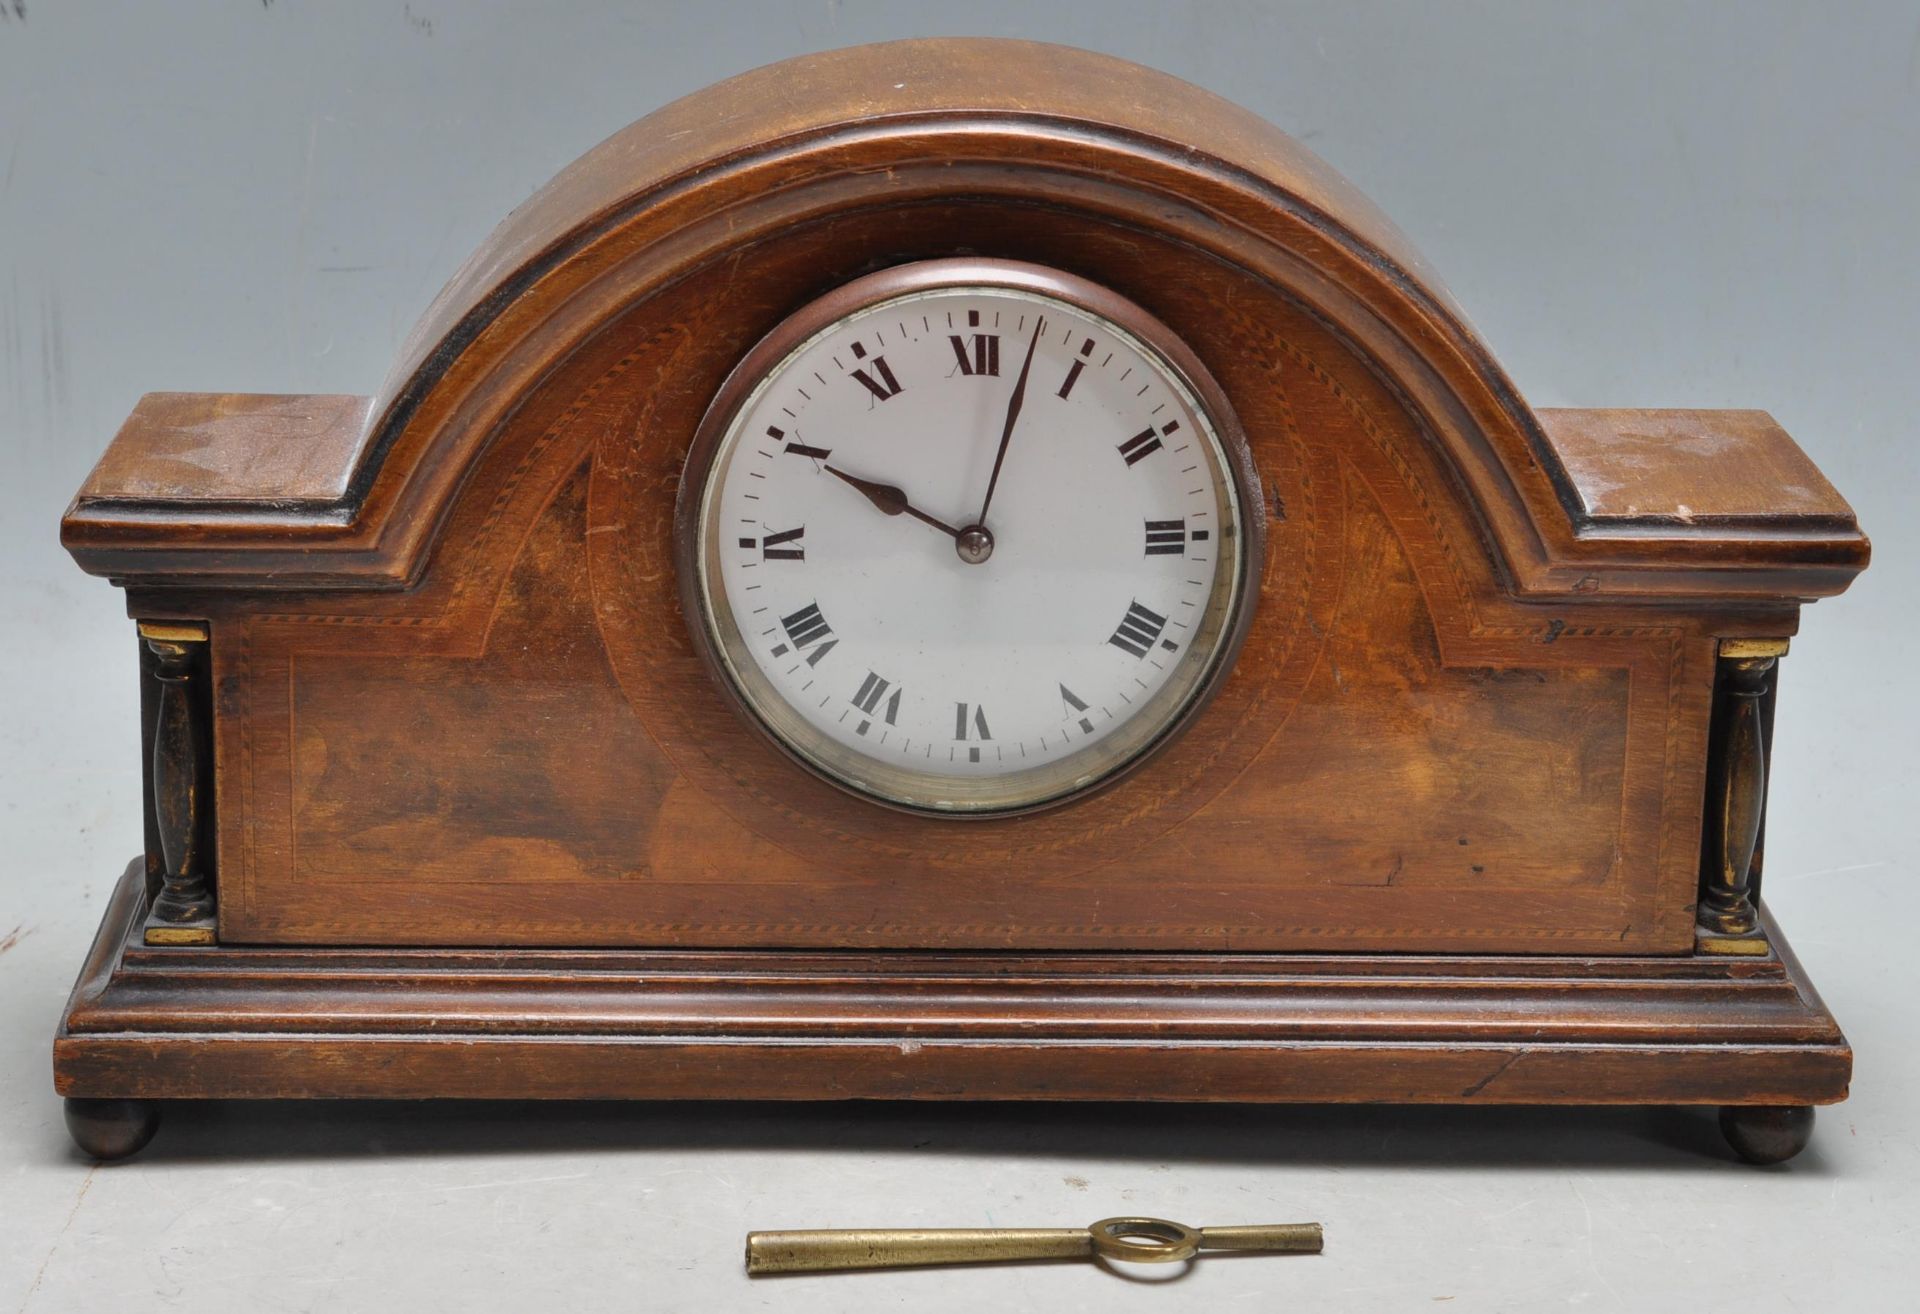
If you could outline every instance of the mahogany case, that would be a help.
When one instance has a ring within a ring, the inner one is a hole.
[[[155,394],[142,399],[66,513],[62,539],[83,568],[121,584],[143,636],[148,851],[123,883],[56,1042],[56,1085],[79,1100],[199,1096],[908,1096],[1672,1102],[1801,1107],[1845,1095],[1846,1042],[1756,907],[1774,674],[1803,602],[1842,591],[1869,557],[1851,509],[1788,436],[1761,411],[1530,410],[1406,240],[1321,162],[1254,116],[1162,75],[1077,50],[947,39],[828,52],[749,73],[664,108],[600,145],[508,217],[438,296],[374,397]],[[1078,275],[1138,303],[1177,332],[1221,386],[1248,436],[1267,533],[1245,645],[1213,700],[1158,757],[1107,790],[1037,814],[991,820],[912,816],[859,800],[796,767],[745,724],[702,664],[681,606],[672,535],[681,468],[705,410],[738,360],[791,310],[869,271],[960,254],[1027,261]]]

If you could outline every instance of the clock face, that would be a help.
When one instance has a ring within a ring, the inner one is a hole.
[[[695,628],[748,712],[791,754],[843,786],[895,806],[949,813],[1011,812],[1059,800],[1108,780],[1167,738],[1222,672],[1247,618],[1251,478],[1243,442],[1217,386],[1164,325],[1107,291],[1048,270],[997,261],[935,261],[863,278],[797,313],[747,357],[714,404],[694,448],[682,492],[682,529],[697,576]]]

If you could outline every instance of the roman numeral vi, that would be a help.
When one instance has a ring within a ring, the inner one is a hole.
[[[960,702],[956,704],[955,740],[966,744],[971,733],[982,741],[989,741],[991,737],[982,706]],[[976,763],[980,761],[980,747],[969,745],[969,760]]]

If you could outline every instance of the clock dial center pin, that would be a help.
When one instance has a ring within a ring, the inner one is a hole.
[[[982,564],[990,558],[994,549],[994,539],[992,533],[983,525],[973,525],[959,532],[955,540],[956,551],[962,561],[974,565]]]

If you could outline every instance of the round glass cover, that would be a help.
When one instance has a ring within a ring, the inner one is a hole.
[[[1004,262],[943,260],[863,278],[795,314],[747,357],[716,400],[691,456],[683,497],[698,496],[693,548],[701,629],[734,694],[785,750],[841,785],[895,806],[956,814],[1029,809],[1094,787],[1154,748],[1186,717],[1232,655],[1248,609],[1250,463],[1224,398],[1183,344],[1145,312],[1096,286],[1047,270]]]

